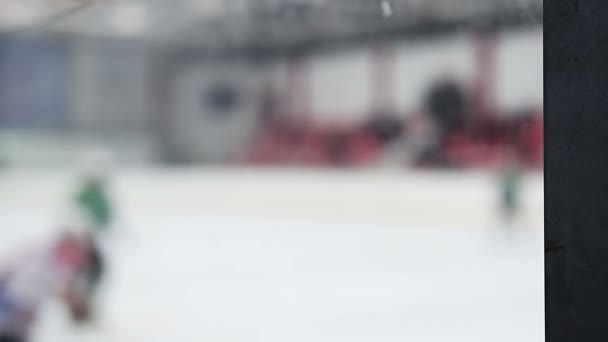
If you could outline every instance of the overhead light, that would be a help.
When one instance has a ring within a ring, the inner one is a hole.
[[[110,21],[112,28],[119,34],[125,36],[136,36],[142,34],[148,26],[149,18],[148,9],[143,4],[137,3],[129,3],[120,5],[111,12]]]

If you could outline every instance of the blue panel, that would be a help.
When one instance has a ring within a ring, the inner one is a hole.
[[[58,128],[66,126],[67,110],[67,50],[64,44],[51,41],[0,41],[0,127],[33,128]]]

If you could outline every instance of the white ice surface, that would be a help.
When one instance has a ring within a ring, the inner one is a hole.
[[[493,226],[470,226],[466,220],[448,225],[387,222],[378,223],[343,221],[322,216],[284,216],[268,214],[244,215],[206,209],[175,211],[140,203],[132,198],[127,204],[130,234],[110,247],[112,273],[108,282],[102,319],[99,328],[77,332],[68,326],[57,307],[49,307],[37,333],[36,342],[150,342],[183,341],[187,342],[312,341],[419,341],[423,342],[448,341],[478,342],[495,341],[544,341],[544,318],[542,230],[527,228],[508,236]],[[26,239],[43,235],[54,216],[54,208],[45,208],[36,201],[32,211],[27,201],[5,201],[0,208],[0,250],[2,254]],[[173,206],[197,207],[191,200],[174,196],[170,198]],[[125,181],[125,191],[136,189],[133,181]]]

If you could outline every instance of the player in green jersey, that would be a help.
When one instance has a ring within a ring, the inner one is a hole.
[[[517,151],[513,149],[508,151],[506,155],[506,162],[501,170],[500,175],[501,205],[502,216],[505,224],[510,227],[519,213],[520,209],[520,202],[521,186],[523,173],[522,166],[518,157]]]

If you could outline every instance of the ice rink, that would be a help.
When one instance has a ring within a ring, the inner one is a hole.
[[[101,324],[92,330],[77,331],[67,325],[58,307],[50,305],[37,333],[36,342],[184,342],[409,341],[431,342],[544,341],[542,174],[531,175],[526,179],[524,215],[510,234],[502,230],[496,218],[496,186],[489,174],[467,173],[404,173],[400,171],[325,172],[296,170],[237,170],[207,169],[147,171],[127,170],[118,175],[115,194],[121,209],[121,227],[108,245],[112,270],[105,291],[105,302]],[[70,177],[61,172],[8,171],[0,177],[0,251],[3,255],[27,241],[47,235],[61,216],[61,206],[70,190]]]

